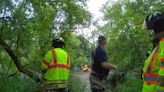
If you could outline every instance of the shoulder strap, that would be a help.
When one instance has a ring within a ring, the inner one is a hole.
[[[53,64],[57,64],[57,58],[55,49],[53,49],[52,52],[53,55],[52,60]]]
[[[67,55],[67,66],[70,66],[70,58],[68,54]]]
[[[154,65],[155,59],[157,58],[158,52],[160,48],[157,46],[155,49],[154,53],[148,66],[147,71],[148,74],[152,74],[152,68]]]

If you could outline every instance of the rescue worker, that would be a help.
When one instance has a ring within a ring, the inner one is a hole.
[[[142,92],[164,92],[164,13],[156,11],[146,17],[144,24],[144,27],[149,30],[153,30],[153,39],[160,42],[153,46],[156,46],[150,54],[148,58],[146,60],[143,69],[143,81],[144,81],[143,85]]]
[[[68,92],[67,83],[69,75],[70,69],[70,61],[69,56],[66,51],[65,52],[62,48],[64,47],[64,41],[61,39],[55,39],[54,41],[53,39],[52,46],[55,48],[47,52],[43,60],[42,66],[44,70],[44,75],[45,81],[43,89],[43,92]]]
[[[92,52],[92,65],[91,69],[90,78],[89,77],[92,92],[105,92],[106,85],[105,82],[106,84],[106,79],[108,75],[110,69],[117,69],[117,66],[110,63],[108,61],[106,53],[104,49],[106,44],[106,38],[103,36],[99,36],[98,39],[98,45],[96,49]]]

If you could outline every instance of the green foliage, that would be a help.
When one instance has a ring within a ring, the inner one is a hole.
[[[69,54],[71,58],[71,65],[74,66],[78,66],[83,63],[83,64],[87,64],[89,60],[90,53],[90,49],[89,45],[90,45],[89,41],[82,36],[78,36],[74,33],[72,32],[66,31],[62,33],[61,36],[64,40],[66,45],[65,48],[66,50]]]
[[[118,86],[115,90],[114,92],[141,92],[142,86],[142,80],[138,78],[132,78],[131,74],[129,74],[125,77],[127,77],[127,81],[118,85]]]
[[[74,48],[78,48],[81,43],[81,42],[78,38],[73,32],[76,28],[78,26],[88,26],[90,23],[91,18],[90,14],[86,9],[86,1],[84,0],[29,0],[1,0],[0,7],[0,35],[5,41],[8,45],[13,51],[20,61],[23,66],[34,70],[38,72],[41,72],[40,66],[42,66],[40,64],[44,56],[47,51],[52,49],[51,47],[51,43],[52,39],[59,37],[63,37],[65,41],[66,47],[65,49],[67,50],[71,57],[72,62],[75,62],[77,57],[75,52],[79,52]],[[17,71],[17,69],[12,60],[0,45],[0,74],[1,72],[7,76],[11,73],[11,74]],[[31,79],[30,78],[23,77],[20,75],[17,76],[14,76],[13,75],[11,79],[3,79],[7,81],[11,80],[15,81],[21,77],[21,80],[28,81],[29,79],[29,83],[28,83],[19,87],[22,87],[22,89],[17,89],[17,86],[12,83],[7,86],[5,83],[6,88],[3,89],[0,86],[0,90],[5,90],[1,92],[4,92],[10,90],[8,89],[7,88],[12,86],[13,84],[13,92],[21,92],[25,91],[26,92],[28,90],[25,90],[27,86],[30,86],[30,83]],[[32,86],[30,92],[32,92],[35,90],[35,86],[31,85]],[[84,56],[82,51],[82,56],[80,53],[80,57],[84,58],[86,62],[86,56]],[[0,80],[5,77],[2,76]],[[22,84],[21,81],[20,84]]]
[[[88,64],[91,48],[95,47],[95,44],[90,43],[87,39],[82,36],[77,36],[73,31],[78,27],[88,26],[90,24],[91,16],[87,10],[86,4],[86,0],[22,0],[1,0],[0,7],[0,35],[14,52],[18,57],[21,62],[24,66],[35,70],[40,72],[40,63],[46,52],[51,49],[51,42],[53,38],[62,37],[65,41],[65,50],[70,54],[71,60],[72,65],[78,66],[82,63]],[[164,10],[163,4],[164,4],[161,0],[120,0],[112,5],[110,3],[106,3],[102,9],[104,15],[103,19],[108,23],[102,26],[97,26],[97,30],[94,31],[90,40],[94,41],[98,34],[103,33],[107,38],[107,44],[106,48],[109,58],[112,63],[118,64],[118,72],[126,72],[125,76],[122,76],[126,79],[124,82],[118,81],[115,92],[140,92],[142,85],[142,81],[139,76],[140,76],[143,63],[146,52],[152,48],[151,39],[150,41],[149,32],[142,30],[142,24],[144,19],[147,14],[155,10]],[[0,74],[1,72],[0,80],[3,82],[0,82],[0,91],[5,92],[11,92],[12,89],[15,92],[26,92],[28,87],[28,92],[38,91],[39,85],[26,76],[21,74],[8,78],[8,74],[9,75],[17,71],[17,69],[13,63],[12,60],[4,50],[0,46]],[[78,85],[80,81],[73,78],[70,78],[70,84],[71,92],[83,91],[82,85]],[[76,85],[76,87],[73,86]]]
[[[104,14],[104,19],[107,23],[103,26],[98,26],[98,30],[100,30],[107,38],[107,43],[106,50],[107,50],[110,61],[118,65],[118,73],[127,72],[126,76],[121,76],[128,80],[124,81],[126,82],[121,83],[121,81],[118,81],[117,86],[115,92],[140,92],[142,87],[142,83],[140,79],[141,72],[145,57],[146,52],[152,49],[152,42],[150,38],[151,38],[148,31],[142,29],[142,25],[145,17],[151,12],[155,10],[163,10],[163,3],[159,0],[119,0],[119,1],[115,3],[112,5],[108,3],[106,3],[102,9],[102,11]],[[135,72],[138,72],[138,75],[134,75]]]
[[[3,74],[1,74],[0,77],[1,82],[0,83],[0,91],[3,92],[39,92],[39,86],[36,82],[22,74],[18,74],[13,77],[9,77]]]
[[[76,58],[75,62],[71,65],[74,66],[80,66],[82,64],[88,64],[89,62],[88,63],[88,58],[85,56],[78,56],[80,57]]]

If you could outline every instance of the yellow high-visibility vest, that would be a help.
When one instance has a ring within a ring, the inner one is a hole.
[[[145,62],[143,70],[143,78],[144,82],[145,82],[151,85],[156,85],[157,90],[154,92],[164,92],[164,87],[162,87],[159,85],[160,79],[160,77],[164,77],[164,38],[160,40],[159,45],[155,48],[154,49]]]
[[[45,74],[44,73],[44,77],[47,81],[62,82],[67,81],[69,76],[70,68],[70,63],[69,54],[68,56],[67,52],[60,48],[56,48],[54,49],[49,51],[45,56],[43,62],[43,66],[46,67],[47,70]]]

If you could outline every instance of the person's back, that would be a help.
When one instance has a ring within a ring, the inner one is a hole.
[[[55,40],[53,45],[54,47],[55,48],[47,52],[44,58],[42,66],[43,66],[44,70],[44,76],[45,80],[46,80],[44,84],[45,84],[45,88],[44,92],[67,92],[67,83],[69,75],[70,67],[70,62],[69,57],[66,51],[63,50],[60,45],[60,40],[59,42]]]
[[[46,62],[45,60],[45,62],[48,66],[48,68],[46,69],[50,70],[46,72],[45,75],[44,75],[47,80],[47,81],[56,80],[62,80],[64,81],[68,79],[68,76],[67,76],[69,73],[69,65],[70,67],[69,62],[67,52],[66,53],[63,49],[59,48],[54,48],[56,49],[51,50],[47,53],[48,57],[47,55],[44,59],[49,59],[47,60],[51,62]]]

